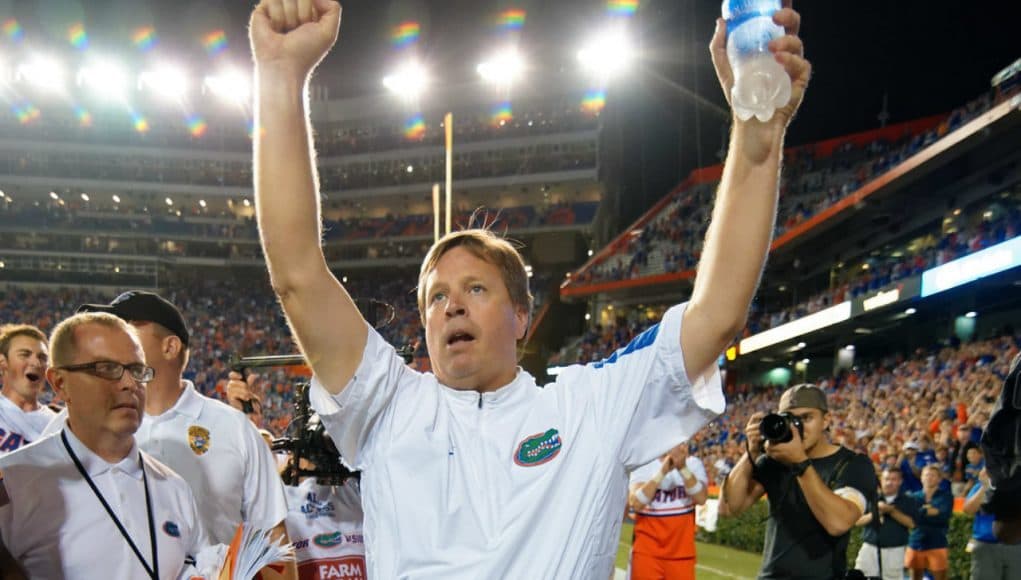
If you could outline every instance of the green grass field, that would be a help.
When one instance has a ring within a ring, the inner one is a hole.
[[[710,544],[698,543],[696,571],[699,580],[717,580],[754,579],[757,572],[761,559],[760,555]],[[616,567],[621,570],[626,570],[632,535],[632,524],[625,523],[622,527],[621,538],[616,563]]]

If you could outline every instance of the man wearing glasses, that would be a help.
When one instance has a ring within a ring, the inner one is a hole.
[[[45,376],[67,405],[68,420],[59,433],[0,458],[0,538],[30,578],[177,578],[187,561],[207,544],[194,497],[185,480],[140,449],[134,437],[142,422],[147,383],[153,380],[155,370],[146,364],[138,332],[124,321],[107,313],[77,314],[56,325],[51,340],[53,364]]]
[[[190,334],[181,312],[170,302],[155,293],[129,290],[107,304],[87,304],[79,307],[78,312],[106,312],[128,322],[137,332],[148,363],[155,371],[155,377],[148,383],[143,419],[136,436],[141,449],[167,465],[187,481],[197,499],[203,525],[213,543],[229,544],[239,523],[243,521],[259,529],[275,529],[278,536],[285,534],[284,521],[287,511],[283,487],[271,452],[255,428],[243,414],[223,403],[200,394],[191,382],[182,376],[189,359]],[[46,431],[59,429],[60,416]]]

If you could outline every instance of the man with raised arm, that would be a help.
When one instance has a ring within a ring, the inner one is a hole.
[[[309,75],[337,39],[341,6],[329,0],[265,0],[254,10],[250,30],[256,73],[255,191],[260,234],[273,285],[302,351],[314,371],[312,399],[346,463],[364,474],[362,484],[369,577],[377,578],[604,578],[611,572],[618,544],[621,506],[627,498],[627,472],[662,455],[675,443],[686,440],[725,407],[715,360],[743,325],[767,254],[775,217],[784,133],[805,92],[810,70],[797,35],[800,16],[787,5],[773,18],[788,31],[771,48],[792,79],[793,99],[767,123],[734,121],[729,152],[691,300],[669,310],[660,322],[602,362],[568,368],[544,389],[517,365],[517,343],[525,336],[532,303],[522,258],[508,242],[483,229],[448,234],[431,248],[420,271],[418,298],[433,373],[414,372],[363,319],[351,298],[329,269],[320,245],[320,211],[308,120],[307,87]],[[725,95],[734,79],[725,55],[725,25],[720,21],[710,49]]]

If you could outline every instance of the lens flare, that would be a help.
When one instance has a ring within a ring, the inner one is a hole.
[[[12,111],[20,124],[25,125],[29,124],[38,119],[41,115],[40,110],[30,103],[25,101],[19,103],[15,103],[12,107]]]
[[[394,27],[391,36],[391,43],[398,48],[405,48],[415,43],[419,39],[421,30],[420,23],[413,21],[407,21],[401,23]]]
[[[426,126],[423,118],[421,114],[416,114],[411,117],[405,122],[404,129],[404,135],[406,139],[418,141],[425,137],[426,130]]]
[[[511,105],[509,102],[503,102],[494,107],[492,112],[490,121],[492,125],[498,127],[503,126],[514,118]]]
[[[588,91],[584,96],[581,105],[582,111],[589,114],[597,114],[602,111],[605,106],[605,91],[598,89]]]
[[[639,0],[607,0],[606,11],[611,15],[628,17],[632,16],[636,13],[639,6]]]
[[[210,32],[202,38],[202,44],[207,53],[211,56],[217,55],[226,50],[228,44],[226,35],[224,30],[218,29]]]
[[[75,116],[78,121],[80,127],[91,127],[93,123],[93,119],[91,113],[85,108],[80,106],[76,106],[74,112]]]
[[[132,123],[135,131],[141,134],[145,134],[150,130],[150,126],[148,121],[141,113],[137,112],[132,112]]]
[[[82,50],[88,48],[89,41],[87,33],[85,30],[84,24],[79,22],[71,25],[68,29],[68,41],[75,49]]]
[[[23,29],[15,18],[9,18],[3,21],[2,28],[4,36],[10,41],[14,43],[20,42],[23,38]]]
[[[132,33],[131,38],[132,43],[136,48],[142,52],[147,52],[153,48],[157,40],[154,28],[151,26],[145,26],[137,29]]]
[[[519,30],[524,26],[526,19],[526,11],[522,9],[508,9],[499,13],[497,17],[497,28],[503,31]]]
[[[197,138],[202,136],[206,133],[208,126],[205,120],[199,114],[191,114],[186,119],[188,130],[192,136]]]

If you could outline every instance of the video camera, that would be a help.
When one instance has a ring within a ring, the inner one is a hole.
[[[329,436],[318,416],[311,408],[309,397],[309,383],[302,381],[295,386],[295,412],[284,436],[273,440],[271,447],[273,451],[284,451],[291,455],[291,460],[282,476],[286,485],[297,485],[303,477],[314,477],[325,485],[337,485],[356,474],[345,467],[341,461],[339,452]],[[248,369],[285,366],[298,366],[307,364],[301,354],[289,355],[276,355],[233,358],[230,363],[231,370],[242,373]],[[243,401],[244,411],[249,414],[252,410],[250,401]],[[303,459],[311,463],[311,468],[303,467]]]
[[[310,383],[301,381],[295,388],[295,412],[284,436],[273,440],[271,447],[273,451],[283,451],[291,454],[291,460],[281,477],[287,485],[297,485],[303,477],[315,477],[322,485],[341,485],[345,479],[359,476],[344,466],[338,450],[318,416],[311,407],[309,397]],[[307,365],[305,358],[299,354],[242,357],[232,356],[229,365],[232,371],[245,375],[248,369],[258,368]],[[375,299],[356,299],[356,304],[366,321],[378,330],[394,321],[397,313],[392,305]],[[397,348],[397,354],[409,365],[414,359],[414,345],[408,344]],[[255,411],[251,401],[242,401],[242,409],[247,415]],[[307,460],[311,467],[303,467],[303,460]]]
[[[764,439],[774,444],[786,443],[793,439],[793,433],[792,426],[797,429],[800,437],[804,439],[804,428],[803,423],[800,418],[789,412],[775,413],[768,414],[761,419],[759,429]]]

